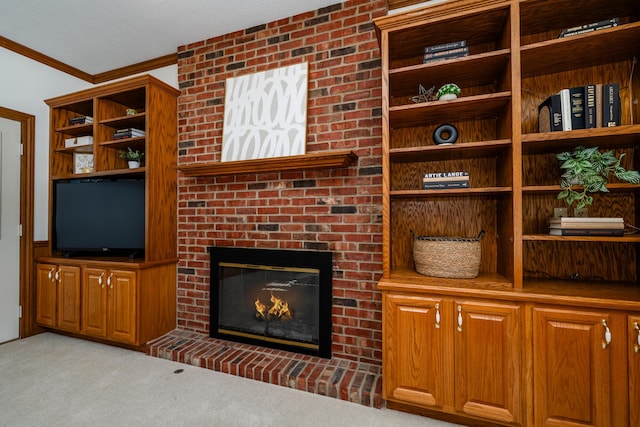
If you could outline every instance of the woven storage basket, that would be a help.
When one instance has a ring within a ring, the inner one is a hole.
[[[478,276],[481,256],[481,240],[484,235],[484,230],[476,238],[458,237],[416,236],[411,230],[411,235],[413,239],[413,254],[416,271],[422,275],[446,278],[474,278]]]

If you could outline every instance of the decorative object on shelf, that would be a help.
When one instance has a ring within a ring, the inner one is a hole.
[[[454,125],[450,124],[442,124],[435,129],[432,136],[433,140],[436,145],[449,145],[453,144],[457,141],[458,137],[458,130]]]
[[[67,138],[65,140],[65,148],[79,147],[84,146],[88,146],[86,147],[93,145],[93,136],[81,136],[77,137]]]
[[[481,257],[481,240],[486,232],[482,230],[476,238],[461,237],[431,236],[417,236],[410,230],[413,242],[413,255],[416,271],[420,274],[433,277],[452,278],[474,278],[478,276]]]
[[[122,150],[120,152],[120,157],[127,160],[130,168],[136,168],[140,167],[140,164],[144,156],[144,152],[137,150],[133,150],[128,146],[126,151]]]
[[[449,100],[456,99],[461,92],[460,87],[453,83],[449,83],[444,85],[437,91],[436,96],[437,100]]]
[[[607,192],[608,177],[612,174],[620,180],[635,184],[640,184],[640,173],[634,170],[627,170],[621,165],[621,161],[625,154],[623,153],[617,158],[612,149],[601,153],[598,147],[591,147],[577,146],[570,152],[565,152],[555,155],[560,162],[560,169],[564,171],[561,176],[560,185],[561,191],[556,198],[563,200],[570,206],[576,201],[578,210],[592,204],[593,200],[591,193],[602,192]],[[581,191],[573,190],[574,185],[582,186]]]
[[[127,108],[125,111],[126,115],[128,116],[132,116],[138,114],[138,111],[136,109],[132,108]]]
[[[305,154],[306,146],[308,81],[309,69],[308,62],[296,64],[237,77],[226,79],[222,151],[221,162],[299,155]]]
[[[425,89],[423,85],[419,83],[418,95],[410,98],[412,102],[416,103],[420,103],[425,102],[436,100],[434,93],[435,89],[435,86],[432,86],[429,90]]]
[[[79,174],[90,173],[94,171],[94,158],[93,154],[78,153],[74,153],[74,173]]]

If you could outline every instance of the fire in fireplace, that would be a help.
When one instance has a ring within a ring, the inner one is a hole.
[[[210,247],[211,269],[211,285],[210,336],[215,337],[331,358],[332,256],[330,252],[236,248]]]

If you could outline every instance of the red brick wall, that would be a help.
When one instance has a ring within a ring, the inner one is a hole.
[[[380,54],[372,19],[386,13],[386,0],[352,0],[292,17],[180,47],[178,67],[181,95],[179,99],[179,165],[220,160],[221,153],[225,79],[306,61],[309,65],[307,153],[350,149],[359,156],[355,166],[329,170],[240,174],[236,176],[179,178],[178,234],[179,240],[178,325],[180,329],[209,333],[209,271],[208,246],[231,246],[332,251],[334,255],[333,290],[333,356],[381,364],[381,297],[374,287],[381,274],[381,81]]]

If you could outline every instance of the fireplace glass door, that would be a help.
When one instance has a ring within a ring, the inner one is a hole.
[[[212,332],[216,336],[243,342],[258,343],[278,348],[292,349],[304,353],[321,355],[321,346],[323,339],[323,317],[320,309],[327,309],[322,302],[321,270],[312,266],[270,265],[232,262],[220,260],[212,267],[216,269],[217,288],[213,295],[215,302],[212,302],[212,318],[216,316],[216,321],[212,325]],[[283,260],[291,259],[287,256]]]

